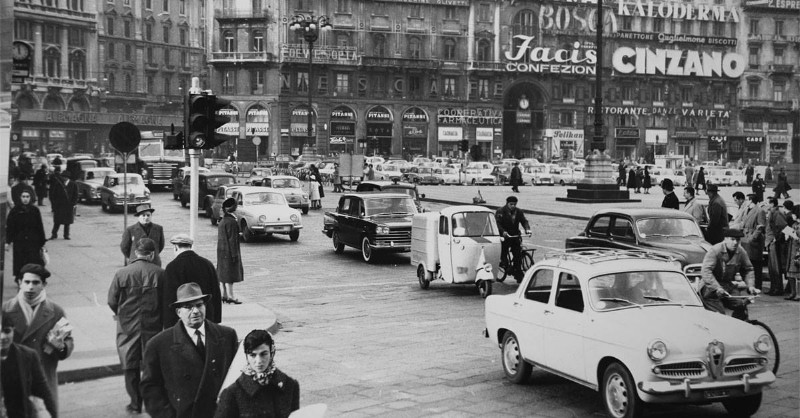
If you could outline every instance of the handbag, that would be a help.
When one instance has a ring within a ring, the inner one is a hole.
[[[40,250],[40,258],[42,261],[42,266],[46,266],[50,261],[49,253],[48,253],[47,249],[43,246]]]

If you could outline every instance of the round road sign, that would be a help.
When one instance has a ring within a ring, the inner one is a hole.
[[[260,145],[261,141],[261,138],[257,136],[254,136],[252,140],[253,144],[257,146]]]
[[[112,126],[109,135],[109,140],[112,146],[118,151],[122,153],[129,153],[136,149],[141,140],[140,130],[133,124],[129,122],[120,122]]]

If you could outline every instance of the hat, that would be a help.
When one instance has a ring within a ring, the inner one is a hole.
[[[34,263],[28,263],[23,266],[20,271],[19,276],[20,278],[26,273],[31,273],[39,276],[42,281],[44,281],[51,276],[51,273],[41,265]]]
[[[791,211],[793,209],[794,205],[793,201],[788,199],[783,202],[783,205],[786,209]]]
[[[672,180],[668,178],[666,178],[662,180],[662,186],[661,184],[662,189],[669,191],[673,191],[674,189],[674,185]]]
[[[739,229],[735,228],[729,228],[724,230],[723,235],[724,237],[728,237],[739,238],[744,237],[744,233]]]
[[[706,192],[711,192],[718,193],[719,191],[719,189],[717,185],[715,184],[708,184]]]
[[[170,243],[172,244],[183,245],[193,245],[193,240],[189,235],[182,233],[175,235],[170,239]]]
[[[516,203],[518,202],[518,198],[515,196],[509,196],[506,198],[506,202],[509,203]]]
[[[148,211],[152,213],[156,210],[153,208],[148,204],[143,204],[145,205],[138,205],[136,208],[135,216],[138,216],[144,212]]]
[[[71,173],[68,171],[61,171],[60,174],[61,177],[63,177],[71,179]]]
[[[203,294],[199,285],[193,282],[189,282],[182,285],[177,289],[176,296],[177,297],[176,301],[170,304],[171,307],[178,307],[183,304],[197,300],[202,300],[206,301],[211,296],[207,294]]]
[[[223,202],[222,206],[224,210],[229,210],[236,207],[237,205],[237,201],[233,198],[228,198]]]
[[[137,242],[135,251],[141,253],[152,253],[156,251],[156,247],[155,242],[151,239],[146,237],[141,239]]]

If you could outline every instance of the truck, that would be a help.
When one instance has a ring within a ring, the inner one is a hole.
[[[140,144],[138,145],[136,161],[136,171],[142,176],[148,188],[168,188],[172,186],[173,179],[176,175],[178,170],[186,165],[186,157],[183,149],[173,150],[164,148],[164,131],[142,131]]]

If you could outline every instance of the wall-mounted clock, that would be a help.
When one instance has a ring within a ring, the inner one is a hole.
[[[31,53],[30,48],[27,44],[20,42],[14,42],[12,55],[14,60],[26,60],[30,58]]]

